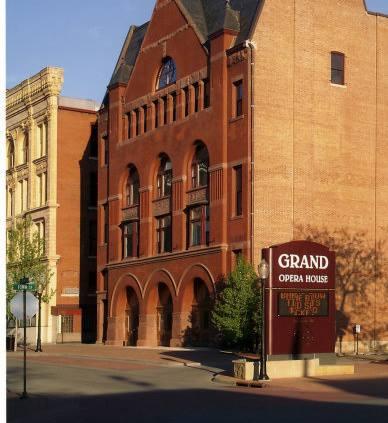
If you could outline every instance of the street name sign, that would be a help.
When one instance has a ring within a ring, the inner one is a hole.
[[[25,290],[30,291],[34,291],[36,290],[36,286],[33,282],[27,284],[23,284],[17,283],[19,284],[13,284],[13,289],[17,291],[21,291]]]
[[[34,282],[31,282],[28,278],[24,277],[25,278],[21,278],[18,283],[13,284],[13,289],[17,291],[21,291],[25,290],[28,291],[32,291],[36,290],[36,286]]]

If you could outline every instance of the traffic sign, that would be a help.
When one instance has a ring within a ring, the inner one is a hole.
[[[13,289],[17,291],[24,291],[22,290],[32,291],[36,290],[36,286],[34,282],[30,281],[29,278],[25,277],[23,278],[21,278],[18,283],[13,284]]]
[[[36,290],[36,286],[35,283],[31,282],[32,283],[23,284],[17,283],[19,284],[13,284],[13,289],[17,291],[21,291],[25,290],[30,291],[34,291]]]
[[[10,304],[10,309],[12,313],[17,319],[21,320],[24,318],[23,311],[23,293],[19,292],[11,299]],[[33,317],[38,311],[38,300],[32,293],[28,292],[26,294],[26,317],[29,318]]]

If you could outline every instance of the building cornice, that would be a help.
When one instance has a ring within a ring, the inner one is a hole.
[[[6,110],[8,112],[20,105],[28,105],[33,102],[36,98],[50,96],[58,96],[62,90],[63,82],[63,69],[54,67],[46,67],[38,73],[30,78],[28,78],[6,92]]]

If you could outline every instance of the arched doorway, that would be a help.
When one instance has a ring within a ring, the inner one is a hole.
[[[170,346],[170,344],[172,333],[172,322],[173,306],[172,297],[168,287],[163,282],[159,282],[157,287],[158,291],[157,314],[157,340],[158,346]]]
[[[209,344],[210,330],[210,318],[211,306],[212,304],[209,292],[207,287],[203,280],[195,277],[193,285],[193,298],[191,315],[192,331],[192,344],[196,346],[206,346]]]
[[[139,304],[137,296],[133,288],[128,286],[126,289],[126,296],[125,321],[125,329],[126,345],[131,346],[136,346],[138,338],[139,316]]]

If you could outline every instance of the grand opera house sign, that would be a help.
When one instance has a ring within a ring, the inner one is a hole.
[[[326,247],[317,243],[305,241],[294,241],[287,243],[273,246],[263,250],[263,257],[269,262],[270,272],[266,287],[266,330],[267,352],[269,357],[284,356],[296,356],[306,354],[334,353],[335,339],[335,254]]]

